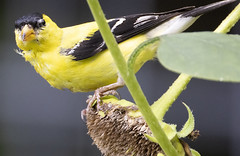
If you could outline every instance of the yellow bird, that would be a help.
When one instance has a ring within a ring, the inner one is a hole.
[[[64,28],[59,28],[46,14],[34,13],[21,17],[15,21],[15,37],[17,45],[20,49],[20,53],[35,69],[42,77],[48,81],[51,86],[60,89],[68,89],[74,92],[85,92],[92,91],[97,89],[99,95],[123,85],[123,83],[117,82],[118,76],[118,71],[110,54],[95,22],[91,22]],[[127,60],[135,48],[141,43],[151,38],[162,35],[182,32],[195,22],[196,19],[205,13],[235,1],[236,0],[225,0],[196,8],[192,6],[178,9],[171,11],[159,13],[147,13],[124,16],[122,17],[108,20],[108,23],[124,57]],[[136,72],[147,61],[152,59],[155,55],[156,48],[150,47],[140,54],[143,55],[136,61]]]

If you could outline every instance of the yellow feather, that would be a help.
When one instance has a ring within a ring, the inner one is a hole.
[[[66,49],[71,48],[77,43],[85,40],[87,36],[92,35],[98,28],[96,23],[92,22],[71,27],[64,28],[60,29],[51,19],[44,14],[44,18],[47,24],[44,31],[44,34],[39,34],[40,38],[39,43],[34,42],[30,44],[26,44],[25,47],[18,45],[21,49],[32,49],[29,51],[23,51],[24,56],[26,61],[29,61],[34,67],[37,72],[44,78],[54,87],[60,89],[68,89],[74,92],[84,92],[91,91],[103,86],[116,82],[118,76],[118,72],[111,55],[109,51],[105,50],[89,58],[77,61],[73,60],[73,56],[69,55],[67,56],[60,53],[61,49],[62,48]],[[138,35],[119,44],[121,50],[126,61],[135,48],[141,43],[148,38],[144,35]],[[136,71],[141,67],[143,63],[150,59],[154,57],[156,48],[152,49],[150,48],[143,52],[139,58],[136,63]]]
[[[74,92],[81,92],[92,91],[100,87],[108,85],[117,81],[118,76],[118,72],[111,55],[109,51],[105,50],[86,59],[80,60],[74,60],[74,56],[64,54],[65,50],[73,48],[77,44],[89,39],[98,29],[97,23],[92,22],[65,28],[59,28],[48,16],[35,13],[31,16],[25,16],[25,21],[21,17],[15,24],[15,38],[18,46],[22,51],[23,57],[33,65],[36,71],[54,87],[61,89],[68,89]],[[119,46],[124,58],[127,60],[136,47],[141,43],[151,38],[166,34],[177,33],[182,32],[195,22],[196,19],[205,13],[232,2],[234,0],[228,1],[224,1],[218,2],[197,8],[189,7],[178,9],[174,11],[166,12],[166,16],[163,14],[159,14],[159,24],[154,28],[120,43]],[[135,72],[137,72],[145,62],[154,58],[157,45],[151,44],[148,46],[143,48],[135,63]],[[143,16],[136,19],[134,23],[136,28],[140,25],[147,23],[150,16]],[[126,20],[123,16],[112,28],[113,29],[121,25]],[[168,18],[167,14],[176,16]],[[175,11],[180,12],[179,16]],[[124,23],[128,25],[130,23]]]

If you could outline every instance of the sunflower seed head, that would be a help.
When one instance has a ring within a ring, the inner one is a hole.
[[[145,136],[146,134],[152,136],[152,133],[142,116],[139,113],[138,109],[135,104],[126,106],[127,105],[121,105],[121,101],[116,103],[116,100],[105,102],[103,99],[103,104],[95,104],[95,106],[88,108],[86,112],[86,117],[88,130],[88,134],[90,135],[93,140],[93,144],[95,144],[100,150],[104,156],[150,156],[156,156],[161,153],[165,155],[160,146],[156,143],[151,141]],[[139,115],[131,115],[135,113]]]

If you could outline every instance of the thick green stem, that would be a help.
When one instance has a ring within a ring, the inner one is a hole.
[[[88,4],[90,8],[94,18],[99,27],[99,29],[103,38],[106,43],[107,46],[110,51],[115,62],[118,68],[120,73],[127,73],[127,66],[126,62],[124,58],[121,54],[120,50],[116,41],[115,38],[111,32],[110,28],[107,22],[104,14],[98,1],[99,0],[87,0]],[[105,61],[107,61],[106,59]]]
[[[165,94],[162,95],[160,99],[155,102],[154,103],[151,107],[153,112],[159,121],[162,121],[165,114],[168,110],[169,108],[172,104],[178,97],[181,93],[186,87],[189,82],[190,82],[191,78],[192,77],[186,74],[180,74],[180,75],[170,87]]]
[[[190,81],[192,77],[186,74],[180,74],[180,75],[175,81],[172,85],[163,96],[156,101],[151,107],[153,112],[160,122],[162,120],[165,114],[168,110],[169,108],[172,104],[178,97],[185,88]],[[225,19],[218,27],[214,32],[219,33],[225,33],[229,32],[232,27],[237,23],[240,18],[240,2],[239,4]]]
[[[217,28],[214,32],[219,33],[228,33],[233,26],[239,21],[240,17],[240,2],[235,8],[222,22]]]
[[[129,71],[127,68],[127,64],[121,52],[113,35],[110,30],[109,26],[107,23],[98,0],[87,0],[93,15],[98,25],[103,38],[105,40],[106,44],[112,55],[120,73],[130,92],[137,105],[154,136],[165,153],[166,155],[171,156],[178,156],[178,154],[174,147],[169,140],[160,125],[157,119],[152,112],[148,102],[141,89],[141,88],[138,83],[134,73]]]

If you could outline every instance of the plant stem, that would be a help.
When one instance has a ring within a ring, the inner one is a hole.
[[[111,31],[108,24],[107,23],[104,14],[98,1],[99,0],[87,0],[88,3],[94,17],[94,18],[98,25],[103,38],[105,41],[107,46],[111,53],[117,67],[132,96],[135,101],[145,120],[152,132],[154,136],[163,150],[166,155],[171,156],[178,156],[178,154],[176,150],[172,144],[167,137],[165,133],[161,127],[157,119],[154,115],[144,94],[133,72],[129,72],[126,61],[125,60]]]
[[[172,104],[178,97],[181,93],[186,87],[189,82],[190,82],[191,78],[191,76],[182,73],[174,82],[170,87],[165,94],[162,95],[160,99],[153,103],[153,104],[151,107],[152,110],[155,115],[159,121],[162,121],[164,116],[168,110],[169,108]]]
[[[228,33],[233,26],[239,21],[240,17],[240,2],[231,13],[227,16],[225,20],[222,21],[222,22],[217,28],[214,32],[219,33]]]
[[[169,108],[172,104],[178,97],[185,88],[190,81],[191,80],[191,76],[182,73],[175,81],[169,89],[151,106],[153,112],[159,121],[163,121],[162,120],[165,114],[168,110]],[[237,7],[229,14],[217,28],[214,32],[219,33],[225,33],[229,32],[232,27],[237,23],[240,18],[240,2]]]
[[[115,62],[121,74],[122,73],[127,73],[127,64],[122,54],[121,56],[121,52],[115,39],[115,38],[111,32],[110,28],[107,22],[104,14],[98,1],[99,0],[87,0],[87,1],[92,13],[95,20],[98,25],[100,31],[103,38],[106,43],[107,46],[110,51]]]

